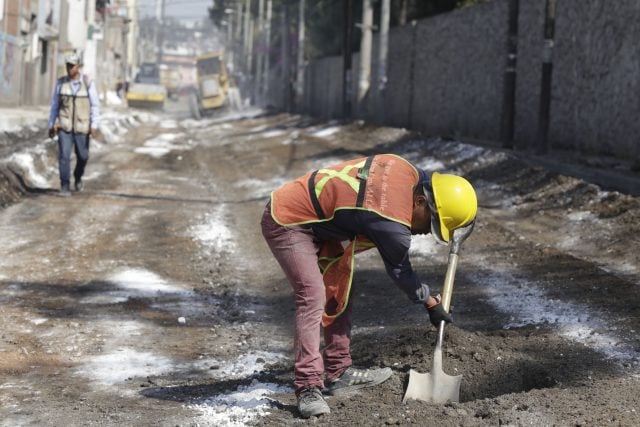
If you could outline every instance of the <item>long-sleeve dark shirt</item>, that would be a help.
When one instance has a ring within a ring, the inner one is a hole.
[[[310,225],[314,233],[320,240],[337,240],[342,241],[351,240],[358,234],[364,235],[375,244],[384,262],[387,273],[393,281],[414,303],[425,303],[429,295],[429,287],[421,282],[412,268],[409,257],[409,250],[411,242],[411,229],[405,225],[387,219],[373,212],[354,209],[336,211],[332,220]]]

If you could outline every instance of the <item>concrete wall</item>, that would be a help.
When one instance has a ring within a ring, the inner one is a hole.
[[[500,120],[506,50],[507,24],[507,1],[496,1],[470,8],[459,10],[420,21],[417,29],[416,50],[413,90],[413,109],[411,119],[411,127],[432,135],[451,135],[487,139],[497,139],[500,135]],[[403,47],[391,45],[390,49],[397,50]]]
[[[39,34],[37,25],[40,21],[39,10],[46,10],[46,6],[55,6],[55,1],[47,4],[34,0],[4,1],[8,8],[0,27],[7,32],[0,32],[0,106],[7,107],[26,105],[40,105],[49,103],[55,80],[57,76],[55,71],[57,48],[58,44],[55,35],[57,28],[48,24]],[[53,14],[53,24],[56,24],[57,15]],[[50,40],[44,42],[42,36]],[[45,22],[43,17],[42,24]]]
[[[307,68],[307,72],[305,76],[306,90],[304,105],[306,106],[306,110],[312,115],[327,118],[334,118],[339,117],[342,113],[342,57],[327,57],[312,62]]]
[[[560,0],[558,4],[555,38],[554,65],[552,85],[552,97],[549,139],[554,146],[590,153],[615,155],[621,157],[639,153],[640,135],[640,60],[640,0],[618,0],[611,2],[592,0]]]
[[[509,0],[495,0],[487,3],[437,16],[391,29],[387,71],[388,81],[382,104],[377,99],[377,36],[372,54],[372,82],[370,92],[359,106],[355,101],[360,55],[353,55],[353,117],[418,130],[430,135],[499,140],[507,49]],[[622,158],[640,155],[640,64],[640,0],[617,0],[613,2],[598,0],[558,0],[556,22],[549,143],[550,147],[580,151],[586,154],[607,154]],[[533,150],[537,144],[541,86],[545,0],[520,0],[515,112],[515,148]],[[310,61],[306,76],[305,112],[325,118],[338,117],[342,112],[342,56]]]
[[[370,90],[361,102],[357,102],[357,89],[359,74],[359,53],[352,56],[352,111],[354,117],[422,131],[431,134],[490,139],[499,138],[499,132],[507,25],[507,4],[505,0],[499,0],[472,8],[464,9],[391,29],[389,37],[389,52],[387,69],[388,81],[382,103],[378,97],[378,36],[374,34]],[[308,66],[307,77],[309,90],[306,95],[306,113],[323,117],[337,117],[342,111],[342,56],[312,60]]]
[[[538,117],[540,105],[540,100],[542,68],[542,61],[544,36],[543,32],[544,24],[545,2],[537,0],[520,0],[518,26],[518,50],[517,61],[514,148],[534,147],[537,141]]]
[[[388,49],[387,74],[388,80],[386,86],[384,104],[384,122],[396,127],[410,127],[412,112],[412,95],[414,91],[412,73],[413,59],[415,55],[415,40],[417,36],[417,27],[415,23],[392,29],[389,35],[389,46],[405,46],[401,49]]]
[[[18,39],[10,34],[0,32],[0,106],[14,106],[19,105],[21,93],[20,92],[22,69],[22,50]]]

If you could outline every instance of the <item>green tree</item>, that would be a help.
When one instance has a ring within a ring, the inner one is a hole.
[[[213,0],[212,6],[208,8],[209,17],[213,24],[218,27],[222,27],[222,22],[226,19],[227,13],[225,12],[229,9],[235,9],[237,2],[234,0]]]

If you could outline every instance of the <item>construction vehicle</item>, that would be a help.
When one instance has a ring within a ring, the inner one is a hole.
[[[159,66],[160,79],[160,83],[166,88],[167,92],[167,96],[172,99],[177,98],[180,85],[181,81],[180,71],[177,69],[164,64]]]
[[[225,63],[223,53],[218,52],[201,55],[196,58],[196,68],[197,82],[189,101],[190,110],[194,118],[200,118],[206,115],[210,115],[225,108],[228,103],[228,95],[230,82]]]
[[[138,108],[159,109],[163,109],[165,101],[167,97],[167,89],[160,83],[160,73],[158,65],[154,63],[142,63],[140,69],[135,78],[134,83],[130,84],[126,96],[127,102],[130,107]]]

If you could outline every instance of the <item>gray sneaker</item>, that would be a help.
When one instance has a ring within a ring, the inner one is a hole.
[[[312,416],[318,416],[330,413],[330,409],[323,397],[319,388],[311,387],[302,390],[297,397],[298,409],[302,418],[308,418]]]
[[[84,184],[82,180],[76,180],[75,183],[75,190],[78,192],[82,192],[84,189]]]
[[[330,381],[326,391],[332,395],[339,395],[348,393],[360,389],[377,385],[385,381],[391,377],[393,371],[389,368],[369,369],[357,369],[350,366],[337,380]]]
[[[59,196],[63,197],[67,197],[71,196],[71,193],[69,188],[68,185],[63,185],[60,190],[58,194]]]

